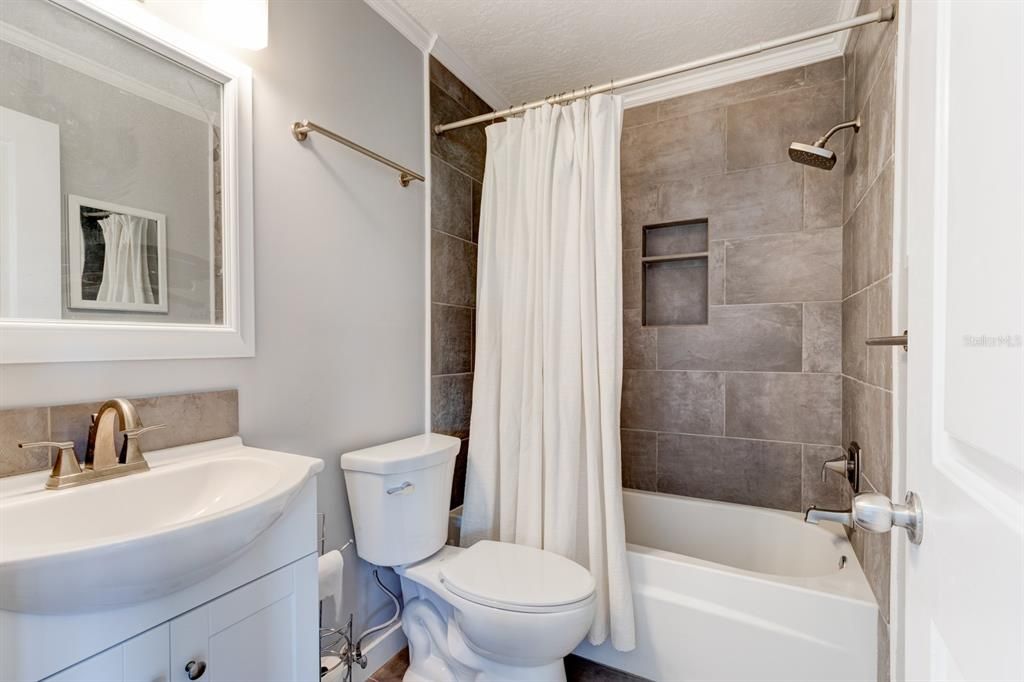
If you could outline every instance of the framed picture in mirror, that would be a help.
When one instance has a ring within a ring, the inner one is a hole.
[[[67,232],[69,276],[69,306],[73,308],[96,309],[112,311],[168,313],[167,282],[166,215],[75,195],[68,195]]]

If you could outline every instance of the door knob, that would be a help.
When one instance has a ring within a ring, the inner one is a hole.
[[[205,672],[207,667],[206,662],[191,660],[185,666],[185,671],[189,680],[197,680],[201,678]]]
[[[893,503],[887,496],[877,493],[863,493],[854,497],[853,512],[853,521],[856,526],[872,533],[884,533],[897,526],[907,530],[910,541],[914,544],[920,544],[923,534],[923,513],[919,497],[913,491],[907,491],[904,504]]]
[[[816,523],[822,521],[831,521],[858,528],[871,533],[888,533],[894,526],[906,529],[911,543],[920,544],[923,537],[923,510],[918,496],[913,491],[907,491],[904,504],[895,504],[887,496],[877,493],[860,493],[853,498],[852,508],[848,511],[820,509],[812,505],[805,514],[805,522]]]

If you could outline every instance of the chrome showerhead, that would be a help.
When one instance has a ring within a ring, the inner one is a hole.
[[[788,153],[791,160],[806,165],[827,170],[831,170],[834,166],[837,159],[835,152],[820,146],[795,142],[790,145]]]
[[[826,170],[831,170],[835,165],[837,158],[835,152],[828,149],[824,146],[835,133],[846,128],[853,128],[855,132],[859,131],[861,124],[859,118],[835,126],[813,144],[794,142],[790,145],[788,152],[791,160],[809,166]]]

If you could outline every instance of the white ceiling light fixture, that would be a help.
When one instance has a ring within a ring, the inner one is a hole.
[[[215,43],[252,50],[264,49],[268,43],[268,0],[140,0],[146,9],[177,27]]]

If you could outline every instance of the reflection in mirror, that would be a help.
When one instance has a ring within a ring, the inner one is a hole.
[[[220,140],[223,85],[46,0],[2,0],[0,8],[0,318],[223,325],[223,308]]]

